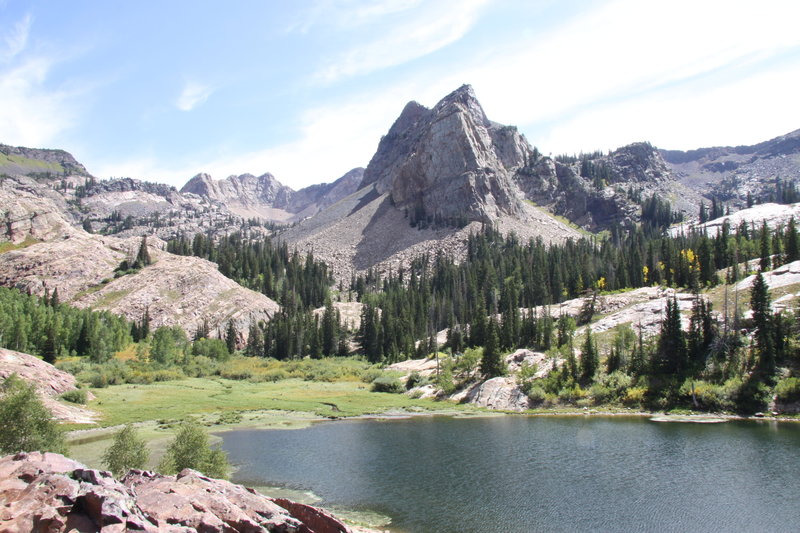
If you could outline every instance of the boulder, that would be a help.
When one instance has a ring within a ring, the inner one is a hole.
[[[0,457],[0,532],[31,531],[57,533],[70,531],[103,533],[133,531],[168,533],[231,533],[288,532],[307,533],[350,533],[350,529],[329,513],[313,507],[283,499],[271,499],[251,489],[222,480],[212,479],[188,468],[176,476],[167,476],[140,470],[132,470],[119,481],[108,472],[91,469],[59,454],[32,452]]]

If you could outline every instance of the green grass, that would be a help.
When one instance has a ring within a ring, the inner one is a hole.
[[[412,399],[402,394],[371,393],[369,384],[354,382],[323,383],[292,379],[269,383],[256,383],[221,379],[189,378],[179,381],[163,382],[146,385],[123,385],[91,390],[97,399],[88,405],[102,414],[100,426],[107,426],[152,420],[177,420],[190,415],[209,415],[229,411],[273,410],[311,413],[318,416],[352,416],[377,413],[392,409],[435,410],[443,408],[443,403],[430,400]]]
[[[6,241],[4,242],[0,242],[0,254],[2,254],[13,250],[22,249],[37,243],[42,242],[30,236],[28,236],[23,242],[19,243],[14,243]]]
[[[439,413],[446,412],[474,413],[483,411],[473,406],[410,398],[403,394],[372,393],[369,384],[351,381],[327,383],[291,379],[270,383],[258,383],[211,378],[188,378],[183,380],[142,385],[129,384],[90,390],[97,398],[87,406],[101,413],[98,427],[87,429],[85,425],[65,425],[65,429],[74,431],[69,436],[70,456],[92,467],[101,468],[101,457],[110,444],[115,430],[111,427],[129,423],[135,424],[140,435],[147,443],[151,458],[146,467],[152,469],[156,467],[174,433],[178,420],[194,416],[212,432],[240,428],[291,429],[305,427],[313,422],[328,418],[397,412]]]
[[[131,293],[132,289],[127,289],[125,290],[109,291],[101,296],[94,304],[94,307],[100,308],[105,307],[112,306]]]
[[[7,155],[0,152],[0,166],[9,165],[15,165],[30,168],[31,171],[41,172],[42,171],[46,171],[60,174],[64,172],[64,169],[60,163],[51,163],[39,160],[31,159],[16,155]]]

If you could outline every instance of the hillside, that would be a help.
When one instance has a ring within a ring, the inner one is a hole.
[[[721,147],[703,148],[687,151],[661,150],[662,155],[669,166],[676,179],[686,186],[710,197],[712,195],[723,201],[729,202],[740,208],[746,205],[748,195],[757,200],[767,200],[774,194],[776,177],[786,182],[796,182],[800,176],[800,129],[792,132],[752,146]]]

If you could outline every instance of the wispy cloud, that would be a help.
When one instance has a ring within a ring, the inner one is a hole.
[[[0,69],[0,134],[4,142],[32,146],[46,147],[52,143],[56,136],[72,126],[75,116],[75,107],[68,105],[71,93],[65,90],[45,88],[45,83],[53,65],[52,60],[41,58],[33,58],[4,69]]]
[[[453,66],[436,83],[446,81],[449,87],[467,81],[472,82],[489,118],[501,122],[531,127],[552,122],[559,123],[559,134],[530,140],[547,150],[546,141],[559,141],[553,150],[575,150],[608,147],[606,129],[633,130],[635,125],[623,121],[636,115],[622,112],[630,102],[645,102],[649,93],[653,107],[640,107],[642,115],[658,115],[658,99],[672,94],[674,102],[685,101],[688,109],[717,103],[704,97],[707,92],[696,83],[707,76],[722,86],[735,82],[740,73],[725,77],[745,65],[759,64],[792,50],[800,56],[800,34],[792,28],[800,16],[800,2],[776,1],[757,8],[746,2],[709,0],[701,3],[679,0],[665,4],[620,0],[599,6],[555,27],[549,32],[535,35],[523,41],[503,42],[487,53],[486,61],[468,63],[460,68]],[[587,117],[579,122],[586,129],[572,131],[573,138],[585,141],[590,130],[599,137],[588,144],[566,143],[569,135],[562,129],[580,115],[602,117],[607,122],[591,124]],[[762,95],[752,94],[727,111],[732,116],[746,109],[758,109]],[[649,124],[650,139],[668,126],[653,119]],[[768,69],[749,69],[748,78],[762,78]],[[686,113],[683,124],[685,129],[693,118]],[[615,115],[595,111],[615,108]],[[761,123],[772,122],[774,117],[760,118]],[[793,86],[800,82],[798,73]],[[759,84],[768,91],[768,84]],[[677,105],[672,111],[681,112]]]
[[[4,38],[5,47],[0,53],[0,57],[6,62],[10,61],[24,50],[27,45],[32,23],[32,16],[27,14],[21,20],[17,21]]]
[[[300,10],[296,18],[287,29],[287,33],[307,33],[316,27],[332,27],[338,30],[348,30],[376,22],[380,18],[405,12],[419,5],[424,0],[315,0],[317,1],[304,3],[305,7]]]
[[[214,91],[213,86],[192,82],[187,82],[184,87],[176,102],[177,108],[183,111],[190,111],[207,100]]]
[[[397,2],[376,6],[361,15],[362,19],[390,15],[394,19],[398,11],[406,11],[406,16],[398,23],[389,25],[384,34],[372,40],[358,43],[348,50],[335,56],[317,73],[316,78],[325,83],[331,83],[343,78],[365,74],[389,67],[396,66],[430,54],[461,39],[474,25],[486,0],[443,0],[419,5],[415,2]]]

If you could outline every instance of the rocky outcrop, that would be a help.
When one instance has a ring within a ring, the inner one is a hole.
[[[784,183],[794,182],[796,184],[800,179],[800,129],[784,135],[752,146],[718,147],[704,148],[686,151],[668,150],[661,151],[673,174],[680,182],[692,189],[716,198],[736,207],[746,207],[748,195],[754,201],[769,201],[776,194],[776,178],[780,178]]]
[[[347,533],[352,531],[335,517],[323,511],[286,500],[274,500],[242,486],[204,476],[188,468],[176,476],[165,476],[145,471],[133,470],[120,480],[116,480],[107,472],[90,469],[80,463],[57,454],[33,452],[13,455],[0,459],[0,531],[38,531],[56,533],[71,531],[103,533],[133,531],[168,533],[202,532],[207,533],[261,532],[302,533]]]
[[[17,178],[0,177],[0,235],[0,240],[5,240],[16,244],[29,240],[47,240],[71,235],[75,233],[71,218],[67,213],[67,203],[63,197],[45,186],[41,185],[31,178],[22,176]]]
[[[529,397],[518,386],[514,377],[496,377],[476,384],[468,389],[464,397],[463,401],[491,409],[502,410],[522,411],[531,408]]]
[[[40,177],[59,178],[70,175],[90,176],[85,167],[66,151],[54,149],[40,149],[21,147],[14,147],[0,144],[0,174],[17,175],[29,175]]]
[[[62,301],[80,307],[111,311],[132,320],[140,320],[147,309],[153,328],[165,325],[179,325],[190,334],[206,319],[214,337],[224,335],[228,322],[232,321],[239,334],[239,343],[243,345],[251,323],[269,320],[279,307],[275,302],[264,295],[245,288],[221,274],[215,264],[199,258],[173,255],[164,251],[165,243],[155,238],[148,239],[149,252],[155,263],[138,271],[118,276],[115,271],[122,261],[134,259],[142,241],[140,237],[124,239],[87,234],[75,229],[75,234],[65,239],[39,243],[0,255],[0,284],[36,294],[57,288]]]
[[[407,210],[412,221],[425,220],[450,222],[491,221],[504,214],[517,215],[522,213],[522,201],[512,183],[513,173],[527,162],[532,150],[515,128],[499,125],[488,120],[471,87],[464,85],[446,97],[430,110],[415,102],[409,103],[381,141],[365,172],[362,187],[374,184],[378,193],[388,193],[395,206]]]
[[[77,389],[75,376],[62,371],[32,355],[0,348],[0,383],[13,374],[34,385],[39,396],[44,404],[56,419],[73,423],[93,423],[97,418],[97,413],[74,405],[70,405],[57,401],[61,395],[68,391]]]
[[[296,191],[282,184],[271,174],[267,173],[257,177],[251,174],[232,176],[222,180],[214,180],[209,174],[199,174],[191,179],[182,187],[180,192],[192,194],[223,205],[231,212],[246,218],[257,218],[277,222],[287,222],[307,217],[355,192],[361,180],[363,169],[357,168],[350,171],[334,182],[315,185]]]

